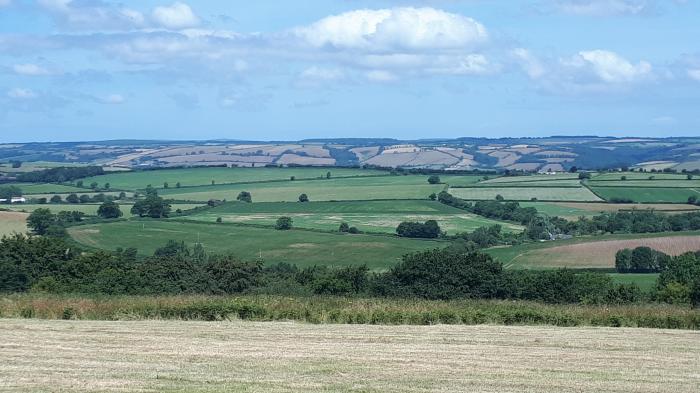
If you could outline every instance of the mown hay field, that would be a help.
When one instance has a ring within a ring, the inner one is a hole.
[[[469,200],[491,200],[495,199],[497,195],[501,195],[505,200],[529,201],[535,198],[539,201],[600,201],[601,199],[585,187],[471,187],[469,188],[452,188],[448,191],[456,197]]]
[[[338,266],[358,265],[365,264],[371,269],[383,270],[395,265],[404,254],[432,248],[442,247],[447,244],[441,241],[400,238],[386,235],[362,235],[336,234],[298,230],[280,231],[268,228],[263,228],[225,224],[145,220],[131,220],[112,223],[76,226],[68,229],[69,234],[73,239],[86,246],[110,250],[120,248],[136,248],[142,255],[150,255],[169,240],[184,241],[190,248],[196,243],[201,243],[206,251],[216,253],[230,253],[245,260],[254,260],[260,258],[267,264],[274,264],[284,262],[304,267],[317,265]]]
[[[150,321],[116,322],[24,320],[1,320],[0,325],[0,345],[3,349],[3,360],[0,364],[0,390],[23,392],[65,391],[80,392],[359,392],[507,392],[585,392],[695,393],[700,383],[700,334],[696,332],[640,329],[473,326],[436,325],[432,326],[319,325],[291,323]]]
[[[700,250],[700,233],[696,232],[675,232],[677,233],[611,235],[607,236],[586,238],[579,238],[566,241],[527,244],[511,247],[493,248],[486,251],[509,267],[543,269],[558,268],[614,268],[615,253],[621,249],[645,246],[653,248],[671,255],[677,255],[687,252]]]
[[[628,200],[639,203],[686,203],[689,197],[694,196],[700,198],[700,188],[666,188],[654,187],[650,188],[634,187],[602,187],[591,187],[592,191],[602,198],[609,201],[615,199]]]
[[[398,200],[394,201],[313,202],[303,203],[296,202],[268,203],[237,203],[225,205],[188,216],[189,219],[213,223],[219,218],[224,222],[245,223],[272,226],[281,215],[292,217],[295,228],[306,228],[333,231],[337,231],[342,221],[365,232],[394,234],[398,225],[404,221],[423,222],[429,220],[436,220],[442,230],[450,234],[462,232],[471,232],[480,227],[501,225],[504,231],[515,232],[524,230],[520,225],[488,219],[433,201]]]
[[[292,181],[265,183],[253,183],[195,187],[178,189],[170,188],[159,193],[164,197],[177,200],[196,201],[206,201],[216,199],[234,201],[241,191],[247,191],[251,193],[254,202],[290,202],[297,201],[300,194],[306,193],[311,201],[399,199],[427,199],[431,193],[438,193],[444,189],[446,185],[440,184],[431,185],[427,182],[428,176],[412,176],[385,176],[363,177],[321,180]]]
[[[23,233],[27,232],[26,218],[29,217],[27,213],[8,211],[0,211],[0,237],[7,235],[11,235],[15,233]]]
[[[333,177],[360,176],[376,176],[387,175],[385,171],[356,168],[216,168],[191,168],[114,173],[84,179],[85,185],[95,182],[101,184],[110,183],[111,187],[118,189],[133,190],[143,189],[150,185],[156,188],[162,188],[167,181],[169,187],[174,187],[179,181],[182,186],[196,186],[211,185],[212,180],[217,184],[255,182],[262,181],[290,180],[293,175],[297,180],[325,178],[329,171]]]

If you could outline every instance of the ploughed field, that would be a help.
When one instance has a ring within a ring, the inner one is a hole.
[[[699,358],[700,336],[697,332],[640,329],[473,326],[434,325],[424,326],[323,325],[290,323],[151,321],[115,322],[21,320],[0,320],[0,345],[3,349],[3,360],[0,364],[0,389],[21,392],[59,391],[102,392],[142,391],[147,392],[357,392],[506,392],[617,392],[694,393],[700,384]]]

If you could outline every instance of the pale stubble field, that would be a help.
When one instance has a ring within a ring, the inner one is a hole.
[[[88,391],[97,392],[526,392],[697,392],[700,385],[700,332],[636,329],[476,326],[405,326],[319,325],[288,323],[149,321],[119,322],[21,320],[0,320],[0,390],[27,392]]]

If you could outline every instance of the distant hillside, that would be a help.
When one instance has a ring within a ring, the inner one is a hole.
[[[93,142],[0,144],[0,163],[5,163],[0,170],[12,161],[74,163],[96,164],[114,168],[176,167],[185,166],[229,166],[254,167],[275,165],[294,166],[350,166],[365,165],[383,167],[417,168],[457,170],[567,171],[573,166],[583,169],[605,169],[625,167],[638,167],[648,169],[700,170],[700,138],[620,138],[585,136],[555,136],[544,138],[469,138],[402,141],[384,138],[362,139],[357,138],[317,139],[294,142],[252,142],[223,140],[209,141],[130,141],[126,140]]]

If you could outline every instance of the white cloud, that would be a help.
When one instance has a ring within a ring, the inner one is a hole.
[[[197,26],[202,22],[200,20],[186,3],[176,2],[169,6],[160,6],[153,9],[152,16],[153,21],[166,28],[175,30],[189,28]]]
[[[75,29],[85,29],[108,30],[130,29],[141,28],[145,26],[146,22],[143,14],[135,10],[111,4],[100,2],[65,0],[38,0],[39,5],[51,14],[56,22],[63,26]]]
[[[301,79],[312,81],[336,81],[344,78],[345,74],[342,69],[334,68],[325,68],[313,66],[304,70],[300,75]]]
[[[324,18],[312,25],[295,29],[294,33],[315,47],[331,47],[337,49],[353,49],[373,51],[420,50],[467,48],[486,42],[488,38],[487,30],[483,25],[471,18],[431,8],[394,8],[375,10],[358,10]]]
[[[556,0],[554,7],[565,13],[577,15],[594,16],[634,15],[639,15],[649,13],[654,11],[654,5],[652,1],[646,0]]]
[[[36,76],[51,75],[50,71],[40,66],[33,64],[28,63],[26,64],[17,64],[13,66],[14,72],[21,75],[32,76]]]
[[[699,82],[700,82],[700,69],[690,69],[686,71],[689,77]]]
[[[546,68],[544,64],[534,55],[528,50],[523,48],[518,48],[511,51],[511,54],[516,60],[531,79],[537,79],[543,76],[546,72]]]
[[[100,102],[106,104],[116,105],[124,103],[127,100],[122,95],[118,94],[113,94],[106,96],[99,99]]]
[[[399,77],[393,73],[385,70],[373,70],[365,73],[365,77],[370,81],[375,82],[386,83],[398,81]]]
[[[12,4],[12,1],[10,0],[0,0],[0,7],[3,7],[8,6]]]
[[[29,89],[21,88],[16,88],[12,89],[7,92],[7,96],[13,99],[17,99],[21,100],[32,99],[37,97],[36,93]]]
[[[652,77],[652,68],[651,64],[645,61],[641,61],[636,64],[632,63],[626,59],[614,52],[603,50],[594,50],[590,51],[582,51],[570,58],[562,60],[562,64],[569,68],[586,72],[590,72],[603,82],[610,83],[630,83],[648,79]]]

